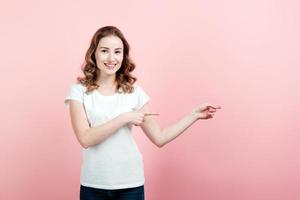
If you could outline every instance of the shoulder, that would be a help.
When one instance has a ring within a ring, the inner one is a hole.
[[[141,86],[139,84],[135,83],[134,82],[133,87],[135,91],[134,92],[141,90],[143,90]]]
[[[150,98],[149,97],[147,94],[139,84],[135,84],[133,85],[134,87],[134,93],[137,98],[138,101],[137,102],[136,109],[139,109],[143,107],[143,104],[144,106],[146,102],[149,101]]]
[[[84,92],[86,91],[86,87],[80,83],[74,83],[71,85],[71,89],[74,90]]]
[[[143,86],[138,85],[140,84],[135,84],[133,85],[134,89],[134,93],[138,95],[139,96],[147,96],[147,94],[142,87]]]
[[[134,89],[135,91],[137,87],[138,87],[140,86],[136,83],[135,83],[132,85]]]

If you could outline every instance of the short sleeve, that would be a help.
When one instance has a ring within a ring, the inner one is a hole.
[[[135,85],[135,89],[134,87],[135,92],[138,97],[138,106],[137,104],[136,109],[139,109],[143,107],[150,99],[149,97],[145,92],[139,85]]]
[[[82,87],[79,83],[71,85],[70,90],[69,88],[69,92],[67,96],[64,101],[66,107],[67,105],[68,107],[69,100],[76,100],[82,103],[83,101],[83,93],[84,95],[83,85]]]

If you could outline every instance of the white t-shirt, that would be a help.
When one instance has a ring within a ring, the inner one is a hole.
[[[120,128],[112,135],[100,143],[86,149],[82,147],[83,157],[83,161],[81,169],[80,183],[84,186],[105,189],[118,189],[136,187],[144,185],[144,171],[143,158],[135,142],[131,132],[132,127],[127,124]],[[86,87],[79,83],[75,83],[71,87],[68,95],[65,99],[65,105],[68,106],[68,100],[76,100],[83,103],[88,121],[91,128],[102,124],[125,112],[133,111],[142,107],[149,99],[148,95],[144,92],[142,88],[136,84],[133,85],[134,89],[134,93],[115,93],[114,95],[108,96],[102,95],[99,91],[95,90],[88,94],[85,95]]]

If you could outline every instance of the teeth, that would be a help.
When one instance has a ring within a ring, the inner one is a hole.
[[[107,66],[111,68],[115,66],[115,64],[104,64]]]

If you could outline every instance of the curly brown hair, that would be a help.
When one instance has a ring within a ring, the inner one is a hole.
[[[97,66],[96,61],[95,54],[99,41],[104,37],[113,35],[119,37],[123,43],[124,48],[123,53],[123,59],[122,64],[120,68],[116,73],[117,90],[118,92],[133,93],[133,84],[136,82],[137,78],[132,76],[130,72],[131,72],[135,69],[135,65],[129,56],[129,52],[130,48],[129,44],[122,33],[119,29],[113,26],[106,26],[97,30],[93,36],[89,47],[87,51],[85,56],[85,60],[82,70],[84,74],[84,77],[77,77],[77,81],[83,85],[87,87],[86,94],[98,88],[100,86],[96,83],[100,75],[100,70]]]

